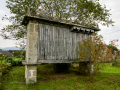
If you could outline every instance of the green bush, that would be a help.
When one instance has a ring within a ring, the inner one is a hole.
[[[14,61],[13,66],[23,66],[22,61]]]
[[[7,63],[11,63],[13,67],[14,66],[23,66],[22,61],[15,61],[11,58],[8,58],[7,61]]]
[[[13,55],[13,57],[20,58],[21,58],[21,52],[17,51],[12,53]]]
[[[12,63],[13,61],[14,60],[10,57],[8,58],[7,59],[6,63]]]

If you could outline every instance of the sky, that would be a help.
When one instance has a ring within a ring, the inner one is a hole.
[[[118,7],[120,7],[119,3],[120,5],[120,0],[99,0],[100,4],[103,6],[105,4],[107,9],[111,9],[110,13],[112,14],[110,18],[114,21],[115,21],[114,26],[108,26],[110,27],[104,26],[103,26],[99,24],[99,28],[102,30],[98,32],[98,34],[103,36],[104,38],[105,43],[108,44],[109,44],[110,39],[111,40],[118,39],[118,43],[117,41],[116,45],[119,45],[119,46],[116,47],[119,49],[120,49],[120,38],[119,34],[120,36],[120,8]],[[6,6],[6,0],[1,0],[0,5],[0,32],[2,28],[6,26],[4,25],[12,24],[10,23],[6,20],[2,20],[2,17],[6,16],[4,15],[11,16],[13,15],[9,13],[11,12],[10,11]],[[0,48],[10,47],[14,47],[16,46],[15,42],[17,41],[9,40],[4,40],[0,35]]]

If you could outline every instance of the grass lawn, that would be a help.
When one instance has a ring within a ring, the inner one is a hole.
[[[21,58],[12,57],[13,60],[16,61],[21,61]]]
[[[118,66],[111,66],[108,64],[105,69],[101,70],[99,75],[97,75],[92,78],[88,77],[90,76],[85,76],[79,75],[78,70],[79,69],[71,68],[70,69],[70,73],[54,73],[51,64],[42,65],[38,65],[37,68],[38,68],[37,73],[37,83],[28,85],[25,84],[25,67],[23,66],[17,66],[11,67],[11,68],[8,73],[2,76],[2,81],[1,88],[4,90],[120,90],[120,62],[119,60]]]

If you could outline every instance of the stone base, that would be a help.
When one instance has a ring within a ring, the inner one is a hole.
[[[25,65],[25,72],[26,84],[34,83],[37,82],[37,65]]]
[[[79,70],[80,74],[85,75],[94,75],[94,63],[84,62],[79,62]]]

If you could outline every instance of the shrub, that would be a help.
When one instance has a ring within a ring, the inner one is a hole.
[[[104,66],[105,62],[111,62],[115,61],[114,58],[115,56],[116,58],[117,54],[113,55],[115,54],[112,54],[112,50],[111,48],[107,48],[106,44],[104,43],[103,38],[101,35],[97,35],[97,33],[94,38],[94,40],[89,39],[85,39],[81,41],[78,42],[78,50],[77,48],[76,52],[79,56],[80,57],[76,59],[80,61],[82,60],[86,61],[89,60],[89,61],[94,63],[95,67],[95,73],[98,73],[100,69],[103,69],[105,65]],[[118,42],[118,40],[112,40],[111,42],[110,40],[110,45],[115,46],[115,42]]]
[[[12,63],[13,61],[14,60],[10,57],[8,58],[7,59],[6,63]]]
[[[5,63],[5,65],[4,63],[2,67],[1,70],[2,68],[2,72],[4,75],[7,71],[8,73],[9,68],[10,70],[11,63]]]
[[[26,51],[23,51],[21,55],[22,55],[22,60],[25,60],[26,55]]]
[[[13,57],[21,58],[21,52],[16,51],[16,52],[11,53],[13,54]]]
[[[23,66],[22,61],[13,61],[15,62],[11,65],[14,66]]]
[[[8,58],[7,61],[7,63],[11,63],[13,67],[14,66],[23,66],[22,61],[15,61],[11,58]]]

